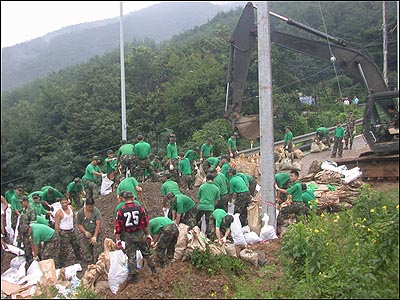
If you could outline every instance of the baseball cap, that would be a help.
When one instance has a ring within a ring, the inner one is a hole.
[[[232,215],[226,215],[224,218],[224,224],[227,226],[229,226],[233,223],[234,219]]]
[[[172,198],[176,196],[171,192],[169,192],[166,194],[167,198]]]
[[[97,156],[93,156],[92,160],[101,161],[99,157]]]
[[[20,202],[26,201],[27,202],[28,201],[28,197],[27,196],[23,196],[20,200]]]
[[[128,198],[133,198],[134,197],[132,192],[126,191],[123,193],[123,198],[127,199]]]
[[[33,200],[35,198],[40,198],[40,195],[38,193],[34,193],[32,196]]]
[[[111,149],[107,151],[107,154],[112,154],[113,153],[113,149],[112,151]]]
[[[77,177],[75,178],[74,179],[75,184],[76,183],[81,181],[82,180],[78,177]]]

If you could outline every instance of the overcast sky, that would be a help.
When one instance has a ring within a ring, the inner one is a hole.
[[[95,21],[116,17],[120,16],[120,1],[16,1],[1,1],[1,47],[12,46],[42,36],[66,26]],[[137,10],[162,2],[163,1],[123,1],[123,9],[124,15]],[[237,1],[184,1],[187,2],[210,2],[216,4],[223,4]]]

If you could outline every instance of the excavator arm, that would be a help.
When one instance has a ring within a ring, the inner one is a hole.
[[[393,98],[397,94],[384,93],[390,91],[379,69],[375,63],[366,52],[353,46],[342,39],[331,36],[293,20],[279,15],[270,11],[271,15],[285,21],[288,24],[301,29],[326,40],[322,42],[308,39],[276,31],[271,31],[271,42],[276,45],[325,61],[333,61],[338,65],[346,69],[354,78],[365,86],[369,95],[383,93],[388,96],[386,97],[380,97],[380,101],[375,102],[367,101],[368,116],[373,119],[378,119],[377,108],[371,106],[379,105],[381,110],[385,110],[388,105],[393,104]],[[225,109],[225,118],[229,119],[234,129],[238,129],[242,137],[251,140],[259,137],[259,119],[258,115],[248,115],[244,116],[240,115],[247,75],[253,49],[256,41],[257,29],[255,23],[255,9],[250,1],[245,7],[243,11],[236,27],[230,39],[230,55],[228,68],[226,102]],[[233,92],[231,98],[229,92],[232,84]],[[325,41],[329,39],[329,44]]]

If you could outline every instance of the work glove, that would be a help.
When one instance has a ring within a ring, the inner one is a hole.
[[[39,257],[38,256],[34,256],[33,259],[33,260],[38,261],[39,261]]]
[[[288,146],[285,146],[286,151],[288,148]]]
[[[230,157],[233,158],[233,153],[230,153]]]
[[[169,167],[170,171],[174,170],[174,168],[173,164],[169,164],[171,165]]]
[[[103,178],[105,178],[107,175],[108,174],[102,173],[101,176]]]
[[[85,237],[89,239],[92,238],[92,234],[90,232],[86,231],[85,233]]]
[[[200,163],[202,163],[203,162],[203,158],[200,158]]]
[[[90,239],[90,244],[95,245],[97,242],[97,238],[98,237],[94,236]]]

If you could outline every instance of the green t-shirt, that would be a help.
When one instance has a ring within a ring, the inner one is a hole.
[[[238,193],[249,192],[249,190],[245,182],[242,177],[241,177],[237,174],[233,176],[232,177],[229,182],[229,194]]]
[[[177,145],[174,141],[174,143],[168,143],[166,150],[167,150],[167,155],[168,159],[176,159],[178,156],[178,150]]]
[[[92,212],[89,218],[85,218],[84,208],[82,208],[78,211],[77,216],[77,225],[82,225],[86,231],[87,231],[93,234],[95,231],[96,225],[96,221],[98,220],[102,220],[102,216],[100,210],[96,207],[94,207]]]
[[[328,129],[325,127],[319,127],[319,129],[318,127],[316,131],[318,131],[316,132],[321,131],[322,132],[324,137],[326,137],[328,132]]]
[[[198,209],[200,210],[209,211],[213,211],[215,206],[215,201],[220,200],[220,191],[218,187],[214,184],[209,182],[205,182],[199,187],[198,191],[197,196],[199,200]]]
[[[289,174],[285,172],[281,172],[283,173],[279,173],[275,174],[275,181],[277,184],[279,188],[283,188],[284,185],[288,182],[289,182],[290,178],[290,174]]]
[[[182,158],[179,162],[179,169],[182,175],[191,175],[191,168],[189,158]]]
[[[223,218],[227,215],[229,214],[222,209],[215,209],[212,215],[214,219],[216,224],[215,225],[216,228],[220,228],[222,223]]]
[[[16,192],[14,195],[12,195],[10,203],[11,207],[11,211],[13,214],[16,208],[19,212],[22,212],[22,208],[23,209],[18,196]],[[21,196],[22,198],[22,195]]]
[[[161,186],[161,195],[163,196],[170,192],[171,192],[175,195],[180,194],[182,194],[179,188],[179,187],[178,183],[170,179],[167,179]]]
[[[241,177],[244,181],[247,186],[249,183],[249,178],[246,174],[239,172],[236,174]]]
[[[122,145],[117,152],[117,153],[116,157],[120,157],[124,155],[133,155],[134,153],[134,145],[129,143]]]
[[[109,174],[116,170],[117,160],[116,158],[112,158],[107,157],[104,161],[105,165],[106,173]]]
[[[182,194],[177,194],[175,200],[170,207],[171,210],[175,210],[178,214],[182,214],[187,212],[191,210],[195,205],[194,201],[189,196]]]
[[[149,143],[142,141],[137,142],[134,147],[134,151],[137,157],[142,160],[147,159],[149,154],[151,153],[151,147]]]
[[[302,199],[304,203],[305,203],[307,207],[312,207],[317,209],[318,207],[317,208],[316,198],[313,191],[311,190],[307,190],[302,193]]]
[[[343,138],[345,134],[345,131],[343,127],[341,125],[340,127],[336,127],[335,130],[334,136],[339,138]]]
[[[285,133],[284,138],[284,142],[286,145],[289,140],[291,144],[292,143],[293,137],[293,133],[290,131],[289,131]]]
[[[28,195],[28,199],[31,203],[33,200],[33,196],[34,194],[38,194],[41,200],[42,198],[43,192],[41,191],[37,191],[33,192]]]
[[[236,139],[233,139],[231,136],[228,140],[228,147],[230,147],[231,151],[236,151],[237,149],[236,143]]]
[[[117,195],[118,195],[123,191],[128,191],[133,193],[134,198],[136,198],[138,197],[136,189],[136,186],[140,185],[139,184],[139,182],[133,177],[127,177],[120,182],[117,188]]]
[[[47,202],[50,204],[56,202],[57,198],[59,198],[63,197],[63,194],[58,191],[58,190],[53,187],[49,186],[47,186],[42,188],[43,193],[41,197],[42,200]],[[51,194],[47,191],[51,188],[53,189],[53,193]]]
[[[55,230],[50,227],[43,224],[37,223],[31,223],[30,226],[32,229],[32,234],[31,234],[34,246],[35,245],[39,245],[41,241],[42,242],[46,242],[50,240],[53,236],[55,234]]]
[[[213,152],[213,146],[212,144],[208,144],[206,143],[202,145],[201,148],[202,155],[204,159],[209,158]]]
[[[169,225],[174,223],[172,220],[167,217],[156,217],[152,219],[150,219],[149,224],[149,230],[151,235],[155,235],[159,234],[161,230],[164,226]]]
[[[190,149],[191,150],[189,150],[185,153],[184,158],[188,158],[190,163],[191,163],[197,159],[199,158],[196,152],[195,151]]]
[[[67,187],[67,192],[71,193],[71,192],[75,193],[79,193],[83,191],[83,189],[84,189],[82,184],[77,185],[75,181],[73,181],[69,183]]]
[[[292,186],[287,189],[287,193],[291,195],[292,195],[292,200],[295,202],[303,202],[302,197],[302,190],[301,183],[297,181],[292,185]]]
[[[11,198],[15,193],[16,195],[16,191],[14,190],[9,190],[5,192],[5,197],[8,203],[11,203]]]
[[[100,178],[94,174],[92,173],[95,171],[101,173],[103,173],[102,172],[99,166],[97,164],[96,166],[91,163],[86,167],[86,168],[84,176],[81,178],[84,179],[97,183],[100,181]]]
[[[215,168],[217,167],[219,163],[219,159],[216,157],[208,157],[206,160]]]
[[[226,162],[222,165],[221,170],[220,172],[224,174],[226,176],[227,176],[227,172],[230,167],[231,167],[229,163],[230,162]]]
[[[217,174],[213,181],[213,183],[217,185],[219,187],[221,195],[229,194],[228,193],[228,180],[226,176],[222,173],[221,172]]]
[[[32,199],[32,201],[30,201],[30,205],[34,210],[36,214],[36,216],[45,215],[48,213],[48,212],[39,201],[39,203],[35,203]]]

